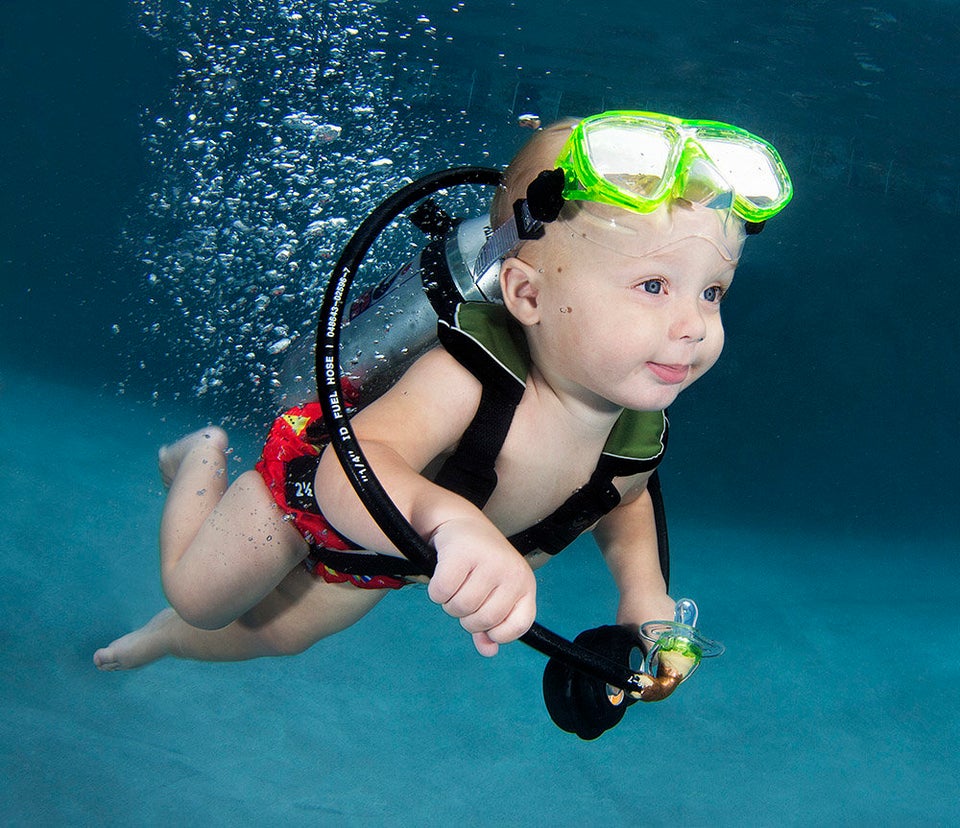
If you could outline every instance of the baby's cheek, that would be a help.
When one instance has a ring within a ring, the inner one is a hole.
[[[717,362],[721,354],[724,344],[723,332],[721,328],[718,335],[705,341],[711,341],[712,347],[707,351],[702,352],[699,363],[696,371],[692,372],[689,385],[691,384],[709,371]]]
[[[712,343],[712,356],[708,359],[709,363],[708,368],[713,366],[719,358],[725,343],[725,334],[723,326],[718,316],[716,320],[716,328],[710,332],[708,341]]]

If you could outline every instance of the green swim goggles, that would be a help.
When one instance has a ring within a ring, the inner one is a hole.
[[[789,175],[776,149],[766,141],[736,126],[707,120],[687,120],[661,114],[636,111],[611,111],[586,118],[576,125],[561,152],[556,164],[564,173],[563,198],[604,203],[642,213],[651,212],[672,196],[685,196],[693,186],[692,173],[706,161],[713,172],[722,179],[721,186],[733,196],[731,210],[746,222],[759,224],[782,210],[792,198],[793,188]]]

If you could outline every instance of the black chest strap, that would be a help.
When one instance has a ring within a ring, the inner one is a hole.
[[[462,437],[455,451],[444,463],[433,482],[462,496],[482,510],[495,490],[498,480],[494,465],[507,435],[522,393],[513,395],[496,386],[484,386],[477,412]],[[620,464],[603,454],[588,482],[572,494],[563,504],[544,520],[512,536],[508,539],[523,555],[539,550],[552,555],[559,552],[620,503],[621,496],[613,481]]]
[[[435,480],[437,484],[464,497],[482,510],[498,484],[495,463],[504,442],[517,405],[501,399],[495,392],[484,390],[478,411],[453,454],[443,465]],[[536,524],[507,538],[524,556],[537,550],[553,555],[558,553],[620,503],[621,496],[613,481],[621,465],[612,458],[602,455],[590,479],[550,515]]]
[[[533,526],[510,537],[510,542],[524,555],[540,550],[551,555],[559,553],[596,522],[619,505],[621,497],[608,471],[603,468],[603,458],[588,482],[576,491],[549,516]]]

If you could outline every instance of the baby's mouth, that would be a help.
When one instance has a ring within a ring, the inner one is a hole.
[[[669,384],[678,384],[683,382],[687,377],[690,370],[690,366],[686,364],[665,364],[653,362],[648,362],[647,366],[651,372],[663,382]]]

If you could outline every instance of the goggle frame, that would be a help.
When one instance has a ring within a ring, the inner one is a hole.
[[[729,187],[733,196],[732,211],[748,223],[760,223],[779,213],[792,199],[793,189],[791,179],[777,150],[767,141],[741,128],[726,123],[708,120],[690,120],[646,111],[610,111],[586,118],[576,125],[557,159],[557,166],[563,170],[565,179],[563,193],[565,199],[605,203],[642,213],[651,212],[674,195],[677,183],[699,158],[713,165]],[[605,123],[642,127],[648,133],[657,133],[666,139],[668,150],[659,182],[649,196],[632,192],[612,182],[597,170],[590,156],[589,138],[591,132]],[[720,170],[704,145],[714,142],[741,146],[764,157],[769,166],[777,187],[777,194],[767,203],[759,204],[738,192],[736,182]]]

